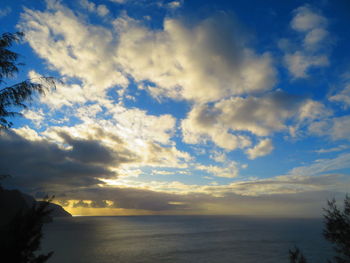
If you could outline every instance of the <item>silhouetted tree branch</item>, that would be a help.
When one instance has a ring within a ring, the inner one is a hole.
[[[43,234],[42,233],[42,229],[43,225],[49,218],[51,211],[48,207],[52,198],[47,198],[46,201],[39,204],[34,204],[30,209],[19,211],[11,221],[5,226],[3,226],[1,231],[0,256],[1,262],[22,263],[42,263],[47,261],[52,256],[53,252],[38,255],[37,251],[40,249],[40,245]]]
[[[46,90],[51,89],[56,87],[56,80],[51,77],[42,77],[35,79],[29,79],[13,85],[0,88],[0,129],[9,128],[12,126],[12,122],[7,119],[11,117],[22,115],[19,113],[10,109],[14,107],[27,108],[23,101],[30,99],[35,92],[42,94]],[[19,70],[18,66],[23,65],[22,63],[17,63],[19,56],[19,54],[8,49],[15,43],[20,42],[24,35],[21,31],[15,33],[5,33],[1,35],[0,40],[0,84],[6,84],[3,78],[13,78]]]
[[[326,239],[333,244],[333,247],[337,254],[334,258],[335,262],[340,263],[350,263],[350,199],[348,195],[347,195],[344,201],[344,206],[342,211],[337,207],[335,199],[328,201],[328,208],[324,209],[325,213],[325,228],[323,234]]]
[[[350,263],[350,198],[347,194],[344,201],[343,210],[340,210],[336,204],[335,199],[328,201],[328,208],[325,208],[324,221],[325,227],[323,233],[324,237],[332,244],[335,251],[337,253],[334,259],[336,263]],[[307,263],[306,259],[297,247],[293,250],[289,250],[290,263]],[[328,260],[327,263],[332,263],[332,261]]]
[[[290,263],[307,263],[306,259],[299,249],[300,248],[295,247],[294,250],[289,250],[289,253]]]

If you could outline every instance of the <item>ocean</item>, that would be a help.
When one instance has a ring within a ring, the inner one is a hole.
[[[163,262],[176,263],[277,263],[288,263],[288,250],[297,245],[304,253],[310,262],[324,262],[332,256],[331,246],[322,238],[322,219],[281,219],[259,218],[232,216],[120,216],[118,217],[88,217],[56,218],[53,223],[47,224],[44,229],[44,238],[42,244],[43,251],[55,251],[48,263],[157,263]]]

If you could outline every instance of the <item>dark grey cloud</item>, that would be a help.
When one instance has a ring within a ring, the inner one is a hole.
[[[80,162],[92,164],[103,164],[108,165],[118,163],[125,163],[137,160],[136,156],[132,153],[127,151],[122,154],[121,152],[114,152],[110,149],[103,145],[99,141],[92,139],[77,139],[70,136],[69,134],[62,132],[58,134],[64,139],[64,142],[73,147],[68,153],[70,158]]]
[[[100,208],[109,207],[114,208],[135,209],[155,211],[166,211],[178,209],[186,209],[187,205],[185,204],[177,204],[184,202],[185,198],[181,195],[158,192],[148,190],[132,188],[93,187],[84,189],[70,191],[65,198],[79,200],[92,200],[91,204],[81,201],[74,203],[73,207],[87,207]],[[107,200],[113,203],[108,205]]]
[[[75,208],[80,207],[86,208],[90,207],[89,203],[85,202],[82,200],[79,201],[73,204],[74,209]]]
[[[95,188],[84,189],[68,192],[65,198],[79,200],[92,200],[91,204],[81,201],[75,203],[73,207],[102,207],[145,210],[152,211],[158,213],[177,213],[182,214],[187,212],[201,214],[232,214],[245,215],[311,217],[320,217],[322,213],[322,208],[326,206],[327,200],[334,198],[342,200],[345,194],[340,192],[324,191],[307,191],[299,193],[273,194],[267,194],[256,196],[241,195],[233,193],[226,193],[219,197],[203,193],[197,193],[181,194],[158,192],[149,190],[132,188],[102,187],[93,187]],[[109,205],[106,200],[113,202]]]
[[[110,171],[107,167],[112,165],[115,167],[122,163],[129,162],[136,160],[136,156],[122,148],[121,154],[108,148],[95,140],[86,140],[74,139],[70,136],[66,134],[60,134],[68,148],[61,148],[56,144],[45,140],[35,141],[30,141],[11,131],[7,131],[0,135],[0,173],[9,174],[13,177],[7,181],[15,187],[19,187],[29,191],[52,191],[72,188],[73,187],[89,187],[103,183],[100,179],[116,176],[115,172]]]

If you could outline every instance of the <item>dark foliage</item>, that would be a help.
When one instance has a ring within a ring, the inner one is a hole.
[[[328,208],[324,209],[325,213],[324,217],[324,221],[325,227],[323,233],[324,237],[332,244],[337,256],[334,257],[334,263],[350,263],[350,198],[348,195],[345,197],[343,210],[339,209],[334,198],[332,201],[328,201]],[[293,249],[295,250],[290,250],[289,253],[290,263],[307,263],[305,258],[298,248]],[[327,262],[332,263],[332,260]]]
[[[289,250],[289,253],[290,263],[307,263],[306,259],[302,253],[300,252],[299,248],[296,247],[294,250]]]
[[[33,207],[25,211],[19,211],[9,224],[2,229],[1,238],[1,256],[2,262],[21,263],[42,263],[47,261],[52,256],[53,252],[38,255],[37,251],[39,250],[42,236],[42,229],[43,225],[48,219],[51,211],[48,208],[49,202],[45,202],[38,205],[33,205]]]
[[[334,259],[336,263],[350,263],[350,197],[347,195],[344,201],[344,207],[342,211],[337,207],[335,199],[328,202],[328,207],[325,211],[325,228],[323,234],[326,239],[333,244],[333,247],[337,254]]]
[[[24,101],[30,99],[35,92],[40,93],[44,93],[48,89],[56,88],[56,82],[54,78],[50,77],[40,77],[42,78],[26,80],[11,86],[6,86],[0,89],[0,129],[9,128],[13,125],[7,118],[22,115],[16,111],[10,110],[15,107],[26,108]],[[17,63],[19,56],[19,54],[8,49],[15,43],[18,43],[23,37],[24,33],[20,32],[16,33],[5,33],[0,36],[0,84],[6,85],[5,78],[13,78],[19,70],[21,63]]]

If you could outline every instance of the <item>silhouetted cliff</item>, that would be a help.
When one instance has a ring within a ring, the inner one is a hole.
[[[0,225],[8,223],[16,214],[22,211],[26,211],[34,205],[38,205],[43,201],[37,201],[31,196],[23,193],[17,190],[10,190],[4,189],[0,186]],[[56,204],[50,203],[48,208],[53,211],[50,214],[50,218],[46,221],[52,221],[52,217],[71,217],[72,215],[66,211],[60,206]]]

